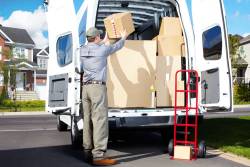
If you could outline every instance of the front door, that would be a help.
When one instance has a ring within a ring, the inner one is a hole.
[[[221,108],[226,109],[232,111],[232,90],[231,67],[229,55],[227,35],[227,28],[225,22],[225,13],[223,4],[223,0],[192,0],[192,10],[193,24],[195,39],[195,68],[200,71],[201,79],[201,99],[200,103],[205,107],[210,108]]]
[[[17,72],[16,75],[16,90],[22,91],[23,89],[24,91],[26,78],[25,76],[25,73],[23,72]]]

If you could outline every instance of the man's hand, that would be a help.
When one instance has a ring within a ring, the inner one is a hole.
[[[125,31],[127,30],[122,30],[120,33],[121,37],[124,39],[126,39],[128,36],[127,32]]]

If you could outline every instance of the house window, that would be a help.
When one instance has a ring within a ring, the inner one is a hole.
[[[46,69],[47,67],[47,59],[43,58],[39,58],[38,60],[38,64],[39,68]]]
[[[18,47],[14,47],[16,48],[13,48],[13,54],[15,58],[24,59],[25,57],[25,48]]]
[[[21,56],[23,56],[24,59],[25,57],[25,49],[24,48],[20,48],[20,52]]]
[[[218,26],[216,26],[204,32],[202,37],[203,41],[203,48],[204,58],[207,60],[217,60],[221,58],[222,50],[222,39],[221,28]]]
[[[72,56],[73,52],[72,45],[72,34],[70,34],[63,36],[59,37],[57,41],[57,45],[56,47],[58,64],[61,66],[63,66],[71,63],[72,61]]]

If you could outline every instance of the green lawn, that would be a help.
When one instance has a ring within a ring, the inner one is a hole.
[[[205,139],[208,146],[215,148],[221,149],[222,151],[229,152],[242,156],[246,157],[250,159],[250,116],[245,116],[247,117],[231,118],[226,118],[208,119],[204,120],[202,135]]]

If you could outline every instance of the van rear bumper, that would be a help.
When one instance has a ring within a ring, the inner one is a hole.
[[[110,129],[129,128],[160,128],[169,126],[174,125],[174,116],[144,116],[140,117],[110,117],[109,120],[109,125]],[[184,116],[178,116],[178,121],[179,123],[183,121]],[[199,121],[203,120],[203,115],[199,115]],[[191,119],[195,116],[190,116],[190,120]]]

